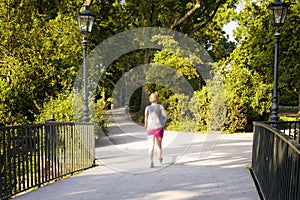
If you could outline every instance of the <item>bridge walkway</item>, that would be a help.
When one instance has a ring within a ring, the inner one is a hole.
[[[117,109],[112,112],[113,123],[110,128],[109,137],[103,136],[97,141],[96,148],[96,167],[90,169],[23,195],[16,198],[18,200],[53,200],[98,200],[102,199],[109,200],[143,200],[162,199],[179,200],[183,199],[188,200],[260,200],[259,196],[249,170],[251,165],[252,145],[253,133],[237,134],[220,134],[216,133],[206,134],[198,134],[166,131],[164,136],[163,145],[164,150],[163,155],[163,163],[161,164],[155,159],[155,168],[149,168],[150,163],[147,153],[147,141],[144,128],[136,124],[127,118],[123,109]]]

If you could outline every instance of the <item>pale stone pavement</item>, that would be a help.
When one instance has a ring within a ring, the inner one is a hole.
[[[113,111],[112,117],[113,121],[108,137],[104,136],[100,137],[96,144],[96,160],[97,166],[71,177],[46,186],[32,192],[23,195],[16,198],[18,200],[26,199],[29,200],[45,200],[49,199],[62,200],[68,199],[77,200],[141,200],[163,199],[172,200],[196,200],[200,199],[207,200],[260,200],[259,196],[249,170],[248,169],[251,165],[252,143],[252,133],[238,134],[222,134],[217,133],[201,134],[174,132],[166,131],[164,136],[163,145],[164,150],[163,155],[164,160],[161,166],[156,156],[154,168],[149,168],[149,160],[147,150],[147,140],[144,127],[139,126],[127,118],[123,109],[117,109]]]

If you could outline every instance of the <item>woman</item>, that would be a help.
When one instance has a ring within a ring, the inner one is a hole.
[[[154,167],[153,159],[153,155],[154,151],[155,141],[159,150],[159,160],[161,164],[163,159],[162,156],[162,142],[164,131],[164,123],[166,119],[167,115],[164,107],[156,102],[159,100],[157,94],[153,93],[152,93],[149,98],[151,105],[147,106],[145,109],[145,126],[147,130],[147,135],[149,144],[150,164],[150,168]]]

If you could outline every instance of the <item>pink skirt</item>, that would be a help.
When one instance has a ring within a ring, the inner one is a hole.
[[[164,128],[160,128],[162,129],[150,130],[147,131],[147,135],[150,136],[155,135],[156,138],[161,139],[163,138]]]

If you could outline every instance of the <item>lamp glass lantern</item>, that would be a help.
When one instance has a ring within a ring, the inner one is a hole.
[[[287,11],[289,6],[288,4],[284,3],[280,0],[275,0],[275,2],[270,4],[268,7],[269,11],[270,11],[271,21],[273,26],[277,26],[278,27],[283,25],[285,21],[287,15]]]
[[[79,30],[81,34],[87,34],[91,33],[92,29],[93,22],[94,18],[95,15],[89,12],[87,4],[82,11],[76,15],[76,16],[78,20],[78,24]]]

